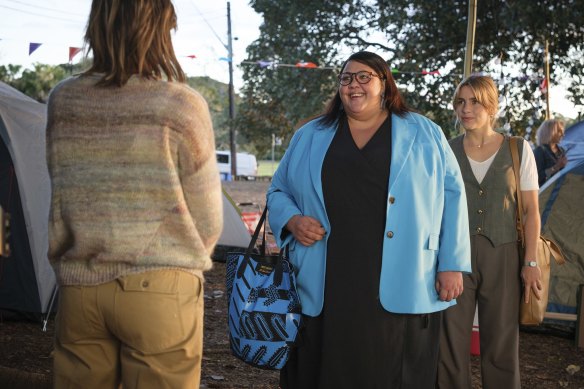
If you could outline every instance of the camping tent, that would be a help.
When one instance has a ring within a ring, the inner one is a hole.
[[[578,286],[584,283],[584,208],[581,201],[584,196],[584,121],[566,129],[564,140],[560,143],[567,151],[568,164],[540,188],[539,199],[543,235],[550,237],[560,246],[564,253],[567,262],[563,265],[559,266],[552,262],[548,311],[553,312],[576,314],[577,308],[577,296]]]
[[[48,212],[50,204],[50,183],[46,166],[45,137],[46,107],[0,81],[0,206],[11,215],[10,257],[0,257],[0,310],[38,314],[47,312],[50,302],[55,290],[55,277],[46,255],[48,247]],[[224,228],[218,244],[222,246],[242,248],[249,245],[250,235],[238,209],[225,191],[223,197],[224,213]]]
[[[26,96],[3,83],[0,83],[0,201],[3,209],[11,215],[11,235],[10,244],[12,253],[10,257],[0,259],[0,309],[13,310],[24,312],[43,312],[48,305],[55,283],[55,276],[46,259],[49,199],[50,193],[49,179],[45,161],[45,141],[44,137],[45,115],[45,106]]]

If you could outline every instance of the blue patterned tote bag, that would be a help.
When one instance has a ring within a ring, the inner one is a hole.
[[[260,368],[277,370],[282,368],[288,359],[290,349],[294,343],[301,323],[301,309],[295,285],[295,275],[292,266],[284,254],[287,250],[281,250],[279,254],[274,255],[266,254],[266,235],[264,225],[266,217],[267,207],[263,212],[246,253],[228,253],[226,260],[226,288],[228,299],[228,323],[230,335],[230,344],[232,352],[235,356],[247,363]],[[263,240],[259,250],[255,249],[259,233],[263,228]]]

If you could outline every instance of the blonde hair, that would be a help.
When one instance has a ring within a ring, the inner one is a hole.
[[[177,80],[183,83],[186,78],[175,55],[171,39],[171,31],[177,27],[177,20],[175,10],[170,0],[93,0],[86,30],[85,39],[86,44],[93,53],[93,64],[86,74],[97,73],[105,73],[97,85],[107,86],[112,85],[123,86],[133,74],[149,79],[161,79],[164,74],[169,81]]]
[[[536,135],[536,143],[539,147],[539,145],[547,144],[551,143],[552,138],[556,135],[557,132],[564,130],[564,122],[556,119],[551,119],[545,121],[541,124],[537,130]]]
[[[496,115],[498,111],[498,90],[492,78],[488,76],[474,74],[469,76],[465,79],[457,86],[453,96],[452,104],[454,109],[456,109],[458,102],[457,103],[461,90],[464,86],[468,86],[472,91],[476,99],[485,109],[491,117],[491,126],[494,126],[496,119]]]

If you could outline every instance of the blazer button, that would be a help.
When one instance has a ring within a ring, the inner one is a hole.
[[[389,202],[390,204],[394,204],[395,200],[395,197],[391,196],[389,198]]]
[[[481,227],[477,227],[476,230],[477,234],[478,233],[482,232],[482,228]]]
[[[482,209],[478,209],[480,210],[477,210],[478,215],[479,214],[483,214],[484,211]]]
[[[481,196],[485,193],[484,192],[482,189],[478,191],[479,196]]]
[[[387,235],[387,237],[391,239],[392,237],[393,239],[394,233],[392,231],[388,231],[386,235]]]

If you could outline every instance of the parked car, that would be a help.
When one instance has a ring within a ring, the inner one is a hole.
[[[237,172],[236,176],[249,180],[253,180],[257,176],[258,166],[255,155],[243,152],[236,152],[236,164]],[[221,150],[217,150],[216,153],[219,170],[223,180],[231,180],[231,155],[230,151]]]

